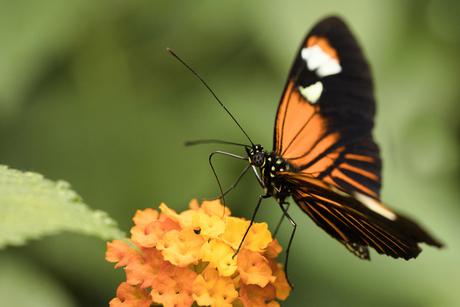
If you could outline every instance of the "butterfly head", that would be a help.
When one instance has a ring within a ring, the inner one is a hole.
[[[251,147],[246,147],[246,149],[248,156],[249,161],[253,166],[258,167],[263,167],[265,163],[265,155],[264,150],[262,146],[257,144],[258,145],[254,145]]]

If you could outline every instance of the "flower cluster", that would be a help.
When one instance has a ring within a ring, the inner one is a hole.
[[[281,251],[281,247],[271,236],[266,223],[253,223],[237,255],[233,257],[249,225],[249,221],[231,216],[228,208],[222,206],[219,201],[204,201],[200,207],[196,200],[191,200],[190,209],[179,214],[164,204],[160,205],[161,213],[152,209],[138,210],[134,218],[135,225],[131,230],[132,237],[124,242],[115,240],[107,246],[106,261],[117,262],[115,268],[124,266],[127,278],[117,289],[117,297],[110,302],[110,306],[166,306],[189,307],[193,304],[201,306],[280,306],[274,299],[285,300],[291,289],[286,279],[282,266],[274,260]]]

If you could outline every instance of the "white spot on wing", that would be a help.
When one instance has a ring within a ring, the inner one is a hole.
[[[385,217],[390,220],[396,220],[397,216],[394,212],[391,211],[374,199],[370,197],[363,194],[357,192],[353,192],[353,196],[365,206],[371,210]]]
[[[323,51],[319,46],[315,45],[314,46],[302,49],[301,54],[303,59],[307,62],[307,66],[310,71],[316,70],[317,69],[326,63],[330,57],[327,53],[323,52]]]
[[[327,76],[336,74],[341,72],[341,67],[337,60],[332,58],[329,54],[325,53],[319,46],[315,45],[310,47],[302,49],[301,54],[302,58],[306,61],[307,66],[310,71],[316,70],[316,74],[321,78]]]
[[[301,86],[299,86],[299,90],[303,97],[305,97],[309,102],[313,104],[317,102],[321,95],[323,90],[323,86],[321,82],[319,81],[305,88]]]
[[[331,190],[338,194],[342,196],[348,197],[352,196],[351,195],[342,190],[341,190],[336,187],[332,185],[330,185]]]
[[[330,59],[330,60],[325,63],[321,67],[320,66],[316,72],[319,77],[322,77],[337,74],[341,72],[341,67],[337,61],[331,58]]]

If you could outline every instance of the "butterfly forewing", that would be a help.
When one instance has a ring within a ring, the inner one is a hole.
[[[278,110],[275,126],[274,151],[296,167],[300,171],[348,190],[355,190],[373,197],[379,197],[380,181],[380,165],[379,150],[371,135],[375,110],[372,81],[370,71],[358,44],[345,24],[338,18],[332,17],[322,21],[312,29],[300,47],[290,72]]]

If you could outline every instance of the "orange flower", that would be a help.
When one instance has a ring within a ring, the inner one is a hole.
[[[210,242],[206,242],[201,251],[201,255],[202,261],[209,262],[215,267],[219,270],[220,275],[225,276],[230,276],[237,270],[236,257],[234,259],[234,250],[223,242],[215,240],[211,240]]]
[[[194,264],[198,264],[199,257],[201,249],[205,242],[205,239],[201,236],[196,234],[191,228],[180,231],[172,230],[164,235],[162,240],[159,241],[156,248],[163,251],[164,259],[180,267],[185,267],[192,263]]]
[[[192,305],[194,301],[192,294],[192,286],[194,281],[197,277],[197,273],[187,268],[178,267],[170,264],[165,266],[160,272],[151,287],[152,289],[150,293],[153,301],[157,303],[163,304],[163,306],[178,307],[188,307]]]
[[[120,284],[117,290],[117,298],[112,299],[110,302],[110,307],[126,307],[131,306],[144,307],[148,307],[151,305],[152,301],[149,296],[149,292],[144,289],[140,289],[140,286],[132,286],[126,282]]]
[[[276,276],[272,276],[272,271],[269,264],[269,261],[263,256],[259,253],[246,249],[240,251],[238,255],[238,270],[241,276],[241,280],[247,285],[252,284],[256,284],[261,287],[265,287],[269,282],[273,282],[276,280]]]
[[[160,207],[161,213],[153,209],[138,210],[134,218],[135,225],[131,230],[132,237],[125,242],[115,241],[107,244],[106,261],[117,262],[116,267],[125,266],[126,280],[117,289],[117,297],[110,302],[110,307],[123,306],[178,306],[189,307],[195,303],[200,306],[280,306],[274,299],[285,300],[291,289],[288,284],[282,266],[274,260],[282,250],[278,242],[273,240],[266,223],[253,223],[238,254],[234,257],[236,250],[239,246],[250,222],[230,216],[230,211],[222,206],[219,200],[211,201],[204,201],[200,207],[196,200],[192,200],[187,210],[179,214],[162,203]]]
[[[230,277],[222,276],[219,273],[212,265],[208,265],[204,271],[196,278],[193,284],[193,297],[197,302],[198,305],[203,306],[232,306],[232,302],[238,298],[238,291],[235,290],[234,283]]]
[[[110,262],[119,262],[115,266],[115,268],[126,265],[130,259],[138,254],[138,252],[126,243],[115,239],[112,243],[108,242],[107,247],[106,260]],[[129,241],[131,240],[126,240]]]
[[[241,279],[239,283],[240,285],[240,299],[242,300],[245,307],[263,307],[267,306],[272,307],[279,306],[279,304],[274,300],[276,295],[276,290],[274,286],[268,283],[265,287],[261,287],[257,285],[246,285]],[[266,301],[270,301],[267,305]]]
[[[181,229],[178,223],[169,218],[167,218],[162,221],[153,221],[149,223],[144,227],[135,225],[131,230],[132,238],[133,241],[138,243],[142,246],[147,247],[152,247],[156,245],[158,241],[162,239],[163,235],[173,230],[181,230]]]

